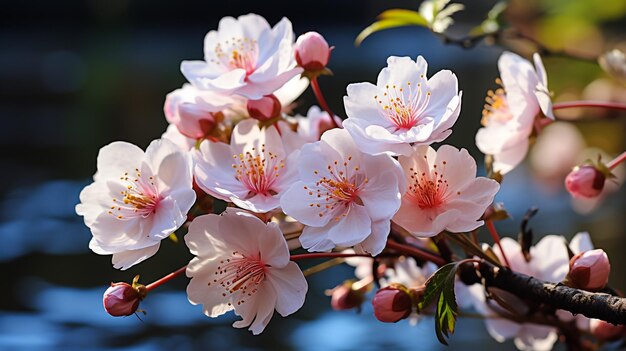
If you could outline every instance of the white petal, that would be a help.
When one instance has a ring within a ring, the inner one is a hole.
[[[158,242],[153,245],[142,249],[136,250],[129,250],[118,252],[113,254],[112,259],[113,266],[118,269],[125,270],[137,264],[154,255],[158,250],[160,246],[160,242]]]
[[[573,253],[576,254],[587,251],[593,250],[594,248],[591,238],[588,232],[578,232],[571,240],[569,246]]]
[[[191,278],[186,290],[189,302],[194,305],[203,304],[203,312],[210,317],[217,317],[233,309],[232,305],[228,305],[228,300],[222,296],[224,289],[219,283],[211,284],[213,277],[211,276],[218,266],[218,260],[202,259],[194,258],[187,267],[187,276]],[[199,270],[198,265],[202,265],[203,269]]]
[[[144,152],[138,147],[130,143],[118,141],[108,144],[100,149],[97,159],[97,172],[94,176],[94,180],[118,179],[121,176],[126,172],[130,172],[140,166],[140,162],[144,157]]]
[[[277,269],[282,269],[288,265],[290,256],[288,247],[283,235],[276,223],[268,223],[264,231],[260,231],[255,234],[258,244],[257,244],[262,261],[266,264]]]
[[[373,222],[371,226],[371,234],[364,240],[360,243],[355,246],[355,251],[360,252],[364,252],[369,254],[373,256],[380,254],[386,245],[387,238],[390,232],[390,228],[391,220],[382,220],[377,222]]]
[[[529,144],[526,138],[519,143],[502,151],[498,154],[494,154],[494,160],[493,167],[495,171],[499,171],[501,174],[505,174],[509,172],[523,161],[528,151]]]
[[[276,311],[284,317],[288,316],[301,308],[304,303],[308,287],[306,279],[297,264],[293,262],[289,262],[285,267],[279,269],[275,268],[268,268],[266,279],[273,285],[278,297],[276,304]]]
[[[561,236],[553,235],[549,235],[542,238],[536,245],[531,248],[531,263],[535,271],[535,276],[540,279],[555,283],[561,282],[565,277],[569,270],[569,258],[565,239]]]
[[[410,57],[402,57],[392,56],[387,59],[387,67],[383,68],[379,74],[377,82],[377,87],[385,87],[386,84],[390,84],[402,85],[408,82],[415,84],[424,78],[421,77],[426,75],[427,67],[426,61],[420,55],[416,60],[417,62],[413,61]]]

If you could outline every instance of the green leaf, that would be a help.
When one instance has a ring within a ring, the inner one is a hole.
[[[402,9],[391,9],[383,12],[377,17],[381,20],[389,19],[405,21],[409,24],[420,26],[428,26],[428,21],[418,12],[410,10]]]
[[[501,1],[496,3],[493,8],[489,11],[487,16],[483,22],[479,25],[475,27],[470,31],[470,35],[481,35],[494,33],[501,29],[504,23],[503,18],[503,14],[507,7],[508,6],[507,1]]]
[[[454,262],[445,265],[438,270],[430,277],[426,283],[426,287],[423,300],[419,305],[420,310],[431,305],[436,299],[435,329],[438,340],[444,345],[448,345],[446,340],[455,330],[456,317],[458,313],[458,309],[454,289],[454,285],[456,272],[459,266],[459,262]]]
[[[404,26],[419,26],[428,27],[428,22],[419,12],[402,9],[391,9],[383,12],[377,17],[381,20],[375,22],[364,29],[357,37],[355,41],[355,45],[358,46],[362,43],[362,41],[372,34],[382,30]]]

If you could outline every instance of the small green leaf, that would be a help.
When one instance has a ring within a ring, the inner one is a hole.
[[[470,35],[481,35],[494,33],[501,29],[504,23],[502,16],[508,5],[506,1],[500,1],[494,5],[483,22],[479,25],[475,27],[470,31]]]
[[[355,45],[358,46],[369,36],[374,33],[382,30],[404,26],[408,26],[413,24],[401,20],[389,19],[384,19],[386,20],[381,20],[373,23],[364,29],[357,37],[355,41]]]
[[[385,20],[387,19],[404,21],[410,24],[424,27],[428,26],[428,21],[418,12],[410,10],[402,9],[391,9],[383,12],[377,17],[381,20]]]
[[[459,266],[459,262],[453,262],[442,267],[431,276],[426,283],[426,287],[423,300],[419,305],[420,310],[428,306],[437,300],[437,305],[435,316],[435,329],[438,340],[444,345],[448,345],[446,340],[455,330],[456,317],[458,313],[458,309],[454,289],[454,285],[456,272]]]

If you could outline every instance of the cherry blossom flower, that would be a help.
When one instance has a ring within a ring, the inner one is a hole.
[[[250,119],[239,122],[233,131],[230,145],[224,143],[205,140],[193,154],[195,164],[194,173],[196,181],[200,188],[209,194],[217,198],[234,203],[238,206],[254,212],[263,213],[277,208],[280,203],[280,196],[295,180],[296,172],[293,166],[297,154],[292,152],[289,156],[285,151],[283,143],[275,126],[260,129],[255,120]]]
[[[346,131],[342,129],[333,129],[324,133],[319,142],[307,144],[303,147],[298,160],[299,181],[295,182],[281,197],[281,206],[284,212],[306,225],[300,238],[303,247],[311,251],[327,251],[337,246],[346,247],[356,245],[357,251],[362,251],[376,255],[384,248],[390,227],[390,219],[400,206],[400,198],[405,186],[400,167],[394,159],[387,155],[374,156],[362,153]]]
[[[187,218],[187,213],[195,201],[196,197],[192,187],[191,156],[167,140],[155,140],[148,147],[145,153],[137,146],[124,142],[114,142],[102,148],[99,153],[97,161],[97,172],[94,176],[94,182],[83,189],[80,195],[81,203],[76,206],[76,212],[84,218],[85,223],[91,230],[93,237],[89,246],[95,253],[103,255],[111,254],[114,267],[124,270],[152,256],[157,252],[161,241],[183,225]]]
[[[533,130],[535,118],[541,112],[547,117],[554,120],[550,93],[547,87],[547,76],[542,61],[538,54],[533,55],[535,67],[529,62],[516,54],[509,52],[504,52],[498,62],[503,88],[488,93],[481,123],[485,126],[479,130],[476,136],[476,144],[483,153],[493,155],[494,159],[493,168],[502,174],[509,172],[522,161],[528,151],[529,143],[529,138]]]
[[[566,243],[563,237],[554,235],[549,235],[542,238],[536,245],[531,247],[530,254],[530,260],[526,261],[518,242],[508,237],[502,238],[500,243],[507,257],[513,271],[532,276],[538,279],[555,283],[561,282],[567,275],[569,268],[569,258]],[[485,323],[490,335],[499,342],[503,342],[507,339],[514,338],[516,347],[521,350],[551,350],[558,337],[554,327],[527,323],[520,324],[508,319],[498,318],[497,314],[506,314],[511,312],[505,310],[492,300],[486,300],[484,289],[473,289],[477,302],[475,306],[478,312],[486,316]],[[502,290],[493,288],[489,291],[496,294],[510,306],[514,306],[520,315],[525,315],[528,311],[527,305],[512,294]],[[586,247],[588,239],[579,233],[572,241],[572,251],[579,247]],[[564,311],[558,311],[557,315],[565,320],[574,318],[571,314]],[[493,251],[503,262],[503,258],[499,249],[494,246]]]
[[[402,205],[392,220],[417,237],[428,237],[436,235],[445,230],[453,232],[460,232],[471,231],[484,223],[480,219],[486,209],[492,202],[495,195],[499,189],[499,185],[496,181],[482,177],[476,177],[476,164],[474,160],[464,148],[460,150],[448,145],[443,145],[436,151],[428,146],[421,146],[416,148],[412,155],[399,157],[399,161],[403,169],[409,188],[402,198]]]
[[[451,134],[451,129],[460,114],[461,94],[458,90],[456,75],[447,70],[440,71],[430,78],[426,78],[427,64],[424,58],[419,56],[415,62],[408,57],[388,57],[387,66],[380,72],[376,86],[368,82],[351,84],[347,88],[347,96],[343,98],[348,117],[342,124],[348,130],[361,150],[369,154],[388,153],[395,155],[409,155],[412,151],[411,144],[429,144],[442,141]]]
[[[263,17],[253,14],[247,14],[237,18],[225,17],[220,20],[218,30],[210,31],[206,36],[204,42],[204,61],[183,61],[181,65],[181,71],[192,84],[202,90],[208,90],[226,95],[235,94],[251,99],[259,99],[265,95],[271,94],[284,85],[288,81],[302,72],[302,68],[296,66],[294,51],[294,35],[291,22],[284,18],[272,28]]]
[[[172,92],[167,95],[164,106],[164,112],[168,122],[175,125],[182,134],[189,138],[198,139],[204,138],[211,133],[217,122],[215,116],[219,112],[230,106],[234,101],[230,98],[209,92],[199,90],[189,84],[184,84],[183,87]]]
[[[181,151],[190,151],[194,147],[196,143],[196,139],[189,138],[182,134],[174,124],[171,124],[167,127],[166,131],[162,134],[161,139],[166,139],[178,146]]]
[[[307,116],[296,116],[297,124],[297,132],[300,137],[308,142],[314,142],[319,140],[324,131],[334,128],[334,125],[328,113],[322,110],[317,106],[311,106],[307,112]],[[338,116],[334,116],[335,122],[337,125],[341,125],[342,121]]]
[[[242,210],[229,208],[221,215],[210,214],[198,217],[191,223],[185,241],[191,252],[195,256],[188,265],[186,273],[191,280],[187,288],[188,299],[193,304],[202,304],[204,313],[210,317],[216,317],[232,310],[243,319],[235,322],[233,326],[239,328],[248,327],[256,335],[263,331],[272,317],[274,310],[284,317],[296,312],[303,305],[308,286],[303,274],[297,265],[290,261],[290,254],[282,234],[275,222],[266,224],[253,215]]]

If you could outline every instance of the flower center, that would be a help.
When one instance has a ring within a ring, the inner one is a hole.
[[[219,63],[231,70],[236,69],[244,69],[246,72],[246,77],[255,71],[258,58],[258,44],[256,40],[247,38],[240,38],[232,37],[231,39],[218,43],[215,47],[214,52],[217,60],[210,60],[214,63]]]
[[[243,304],[247,298],[251,296],[258,291],[258,286],[264,281],[267,267],[260,259],[260,254],[256,257],[247,257],[237,251],[233,251],[232,257],[221,261],[214,274],[213,280],[208,283],[208,287],[214,284],[219,284],[225,289],[221,296],[225,297],[230,295],[232,303]]]
[[[443,172],[437,171],[437,166],[435,163],[433,173],[422,172],[420,173],[413,168],[410,168],[411,173],[410,177],[412,181],[409,183],[407,195],[411,201],[421,209],[436,209],[445,204],[447,198],[448,182],[444,177]],[[445,166],[447,162],[443,160],[442,165]]]
[[[376,94],[374,98],[379,107],[380,114],[394,125],[395,131],[400,130],[407,130],[419,123],[422,116],[428,105],[431,96],[431,92],[424,93],[424,89],[422,87],[422,83],[418,83],[415,91],[410,82],[406,82],[406,89],[395,84],[385,86],[385,91],[382,96]]]
[[[485,104],[482,113],[482,117],[481,124],[486,127],[490,122],[495,121],[502,123],[509,121],[514,117],[510,111],[506,96],[506,91],[502,88],[498,88],[495,92],[491,90],[487,92],[487,96],[485,99]],[[499,79],[495,81],[500,84],[502,83]]]
[[[155,184],[155,180],[153,176],[146,177],[142,175],[140,171],[136,168],[134,173],[135,177],[129,176],[129,172],[125,172],[120,178],[127,189],[120,191],[118,198],[112,198],[113,203],[108,213],[115,216],[119,219],[125,219],[141,217],[145,218],[156,212],[159,203],[161,199]]]
[[[364,205],[358,195],[361,188],[369,182],[365,174],[359,173],[360,167],[351,165],[352,157],[348,156],[344,162],[335,161],[328,165],[327,169],[329,176],[323,176],[316,182],[314,186],[304,186],[304,189],[308,191],[308,195],[318,199],[318,202],[308,204],[312,207],[320,208],[319,216],[322,217],[329,213],[333,213],[335,209],[347,208],[350,204],[355,203],[359,205]],[[346,216],[346,214],[343,210],[340,215],[334,216],[337,221]],[[315,170],[314,174],[319,176],[319,171]]]
[[[252,152],[248,151],[237,155],[233,155],[234,162],[231,167],[236,171],[235,177],[240,182],[249,190],[251,197],[256,194],[269,195],[274,195],[277,193],[271,189],[280,174],[280,170],[284,168],[284,160],[277,157],[277,155],[269,151],[266,152],[264,143],[258,153],[256,148],[252,148]]]

